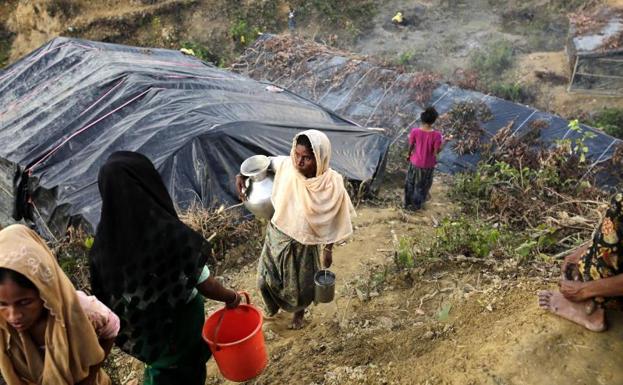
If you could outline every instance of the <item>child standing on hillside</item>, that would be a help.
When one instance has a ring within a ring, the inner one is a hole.
[[[434,107],[428,107],[421,113],[420,118],[422,125],[412,129],[409,135],[409,150],[407,159],[410,163],[405,183],[405,208],[411,210],[419,210],[422,206],[427,198],[428,193],[432,185],[434,168],[437,162],[436,158],[442,147],[443,141],[441,133],[432,129],[432,125],[436,121],[438,114]]]
[[[296,24],[295,17],[295,13],[294,9],[290,6],[289,8],[288,19],[288,27],[291,35],[293,36],[295,31]]]

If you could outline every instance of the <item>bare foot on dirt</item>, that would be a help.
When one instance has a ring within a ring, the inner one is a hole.
[[[304,322],[304,310],[300,310],[300,311],[295,312],[292,321],[292,323],[289,328],[293,330],[298,330],[302,328],[303,328]]]
[[[553,313],[561,317],[576,323],[594,332],[600,332],[606,330],[605,317],[605,313],[603,308],[595,308],[593,301],[589,300],[580,302],[573,302],[568,300],[559,291],[539,291],[538,294],[540,307]]]
[[[266,311],[261,312],[263,313],[263,320],[268,321],[272,321],[276,319],[278,314],[279,314],[279,311],[272,313]]]

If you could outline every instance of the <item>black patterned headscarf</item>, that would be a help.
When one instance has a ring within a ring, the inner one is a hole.
[[[121,329],[116,341],[122,350],[145,362],[153,362],[167,345],[174,317],[180,307],[185,305],[196,285],[209,252],[209,246],[203,237],[188,227],[179,220],[172,201],[160,176],[149,159],[138,153],[124,151],[113,153],[99,171],[98,185],[102,200],[101,215],[90,257],[92,292],[121,318]]]

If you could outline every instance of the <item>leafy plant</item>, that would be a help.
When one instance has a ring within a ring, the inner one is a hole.
[[[427,257],[432,258],[439,258],[448,256],[461,254],[472,257],[479,258],[483,258],[488,256],[495,250],[501,250],[503,247],[501,242],[502,236],[501,231],[488,224],[476,219],[472,220],[462,216],[454,219],[445,218],[441,223],[436,232],[436,236],[434,242],[427,252]]]
[[[447,303],[442,306],[440,310],[438,311],[437,316],[438,321],[443,322],[447,321],[449,318],[449,314],[452,307],[452,303]]]
[[[470,65],[472,69],[477,71],[483,78],[492,79],[498,78],[504,71],[511,67],[514,57],[514,51],[512,46],[508,41],[501,40],[491,44],[484,49],[479,49],[472,53],[470,60]]]
[[[587,139],[592,139],[597,135],[590,131],[582,129],[577,119],[576,119],[569,122],[568,129],[580,135],[575,138],[569,139],[562,139],[557,141],[557,145],[562,148],[567,149],[569,155],[578,157],[580,163],[586,162],[586,154],[588,154],[589,150],[588,146],[585,143]]]
[[[187,42],[182,43],[181,48],[191,49],[193,51],[196,57],[204,61],[216,64],[220,64],[222,62],[222,58],[219,58],[219,56],[213,53],[206,47],[198,43],[194,42],[187,41]]]
[[[230,27],[229,32],[232,38],[238,46],[244,47],[253,42],[261,32],[259,28],[255,26],[251,26],[245,19],[239,19]]]
[[[412,51],[406,51],[402,53],[401,53],[398,60],[398,64],[403,66],[407,66],[413,62],[411,61],[415,58],[415,53]]]
[[[502,129],[492,138],[488,149],[483,150],[485,156],[475,172],[456,175],[450,194],[453,200],[461,204],[466,214],[486,218],[499,224],[494,228],[500,233],[497,241],[493,230],[487,230],[487,223],[461,223],[461,231],[456,230],[449,224],[444,224],[438,243],[444,253],[470,252],[474,255],[482,255],[488,251],[493,254],[501,253],[523,260],[538,257],[572,247],[576,239],[589,237],[593,226],[589,224],[598,220],[594,209],[579,202],[598,202],[605,194],[591,187],[588,175],[590,168],[586,156],[589,151],[587,140],[595,136],[592,132],[581,127],[578,120],[569,122],[569,130],[574,134],[548,148],[538,147],[538,141],[531,142],[527,137],[517,138],[508,126]]]
[[[7,63],[10,55],[10,51],[15,34],[7,29],[1,22],[0,25],[0,68],[4,67]]]
[[[409,81],[408,86],[409,90],[412,90],[412,96],[420,106],[424,106],[429,102],[433,92],[439,85],[441,79],[440,75],[432,72],[424,71],[413,73],[412,79]]]
[[[410,268],[414,266],[415,262],[415,255],[413,249],[413,240],[409,238],[405,237],[401,237],[398,242],[397,249],[395,250],[394,259],[396,265],[400,268]]]
[[[79,2],[68,0],[50,0],[47,5],[46,8],[47,13],[52,17],[57,17],[70,18],[75,16],[80,13],[80,6]]]
[[[94,238],[91,236],[87,236],[84,240],[84,245],[87,250],[90,250],[92,247],[94,243]]]
[[[534,99],[534,95],[533,91],[526,88],[519,83],[495,83],[490,89],[491,93],[498,97],[516,102],[523,103],[531,103]]]
[[[618,138],[623,139],[623,108],[606,108],[596,114],[595,114],[594,118],[587,123],[603,130],[610,135]]]
[[[376,13],[380,3],[372,0],[364,0],[355,2],[328,0],[313,0],[311,1],[297,1],[294,5],[297,15],[297,21],[306,22],[314,22],[330,28],[338,33],[343,32],[340,37],[354,40],[363,33],[372,28],[374,24],[370,22]]]

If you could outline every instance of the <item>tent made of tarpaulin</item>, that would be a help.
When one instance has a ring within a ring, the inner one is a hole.
[[[519,104],[473,91],[464,90],[459,88],[443,85],[434,91],[432,98],[436,103],[436,108],[443,112],[450,110],[457,102],[482,102],[490,109],[492,118],[481,124],[485,131],[482,140],[487,141],[502,128],[513,122],[511,128],[512,134],[520,137],[529,132],[532,122],[539,121],[547,123],[547,127],[540,130],[538,141],[545,147],[555,145],[558,140],[565,139],[577,140],[582,138],[584,134],[569,127],[569,121],[552,114],[546,113],[531,107]],[[623,143],[620,139],[612,137],[597,129],[584,125],[579,125],[583,132],[592,132],[592,137],[583,139],[588,151],[587,158],[590,162],[587,173],[593,170],[599,165],[611,159],[617,147]],[[440,170],[450,172],[465,171],[473,168],[480,160],[481,153],[458,155],[447,145],[440,155]],[[600,175],[599,180],[603,187],[616,185],[619,181],[618,175]]]
[[[308,100],[294,94],[206,64],[194,57],[170,50],[139,48],[58,37],[6,69],[0,77],[0,223],[4,224],[22,216],[36,221],[38,226],[51,229],[51,233],[62,233],[70,222],[83,221],[93,229],[99,219],[101,204],[97,186],[98,170],[113,151],[130,150],[143,153],[154,162],[177,206],[182,209],[196,202],[206,206],[237,201],[233,179],[244,159],[254,154],[276,155],[289,153],[292,137],[301,130],[313,128],[325,131],[332,143],[332,167],[350,180],[371,182],[381,174],[390,139],[375,131],[361,127]]]
[[[468,101],[485,103],[492,113],[492,119],[482,123],[485,132],[480,139],[485,142],[500,129],[512,123],[511,130],[516,135],[521,135],[527,131],[533,121],[540,120],[547,123],[547,127],[540,130],[540,142],[545,146],[555,145],[558,139],[578,139],[583,134],[569,129],[569,122],[555,115],[543,112],[531,107],[478,92],[428,81],[426,98],[420,94],[422,79],[427,79],[426,74],[402,72],[320,44],[286,36],[266,36],[257,40],[252,48],[248,49],[234,67],[242,73],[258,80],[268,81],[308,98],[360,124],[384,127],[393,138],[393,142],[406,148],[407,130],[416,123],[425,105],[433,105],[442,114],[448,112],[458,103]],[[590,170],[595,170],[599,165],[609,161],[622,141],[585,125],[581,125],[581,129],[593,132],[596,136],[585,141],[589,151],[587,155]],[[453,151],[451,143],[445,147],[440,155],[438,168],[442,171],[452,173],[473,170],[480,159],[480,153],[460,155]],[[601,187],[608,187],[618,183],[621,174],[618,169],[598,175]],[[284,68],[284,64],[290,61],[296,64]]]

